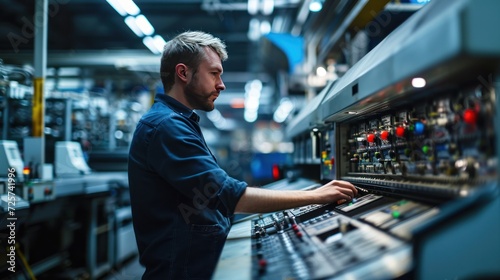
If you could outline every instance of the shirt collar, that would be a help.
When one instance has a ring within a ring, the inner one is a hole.
[[[194,110],[192,110],[187,107],[172,97],[168,95],[162,93],[158,93],[155,97],[155,102],[161,102],[165,104],[181,115],[185,116],[194,121],[198,123],[200,119],[199,115],[194,112]]]

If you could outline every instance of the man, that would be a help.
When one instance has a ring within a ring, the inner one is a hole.
[[[206,144],[198,123],[199,118],[194,109],[209,111],[214,110],[214,101],[225,88],[221,77],[223,72],[222,62],[227,58],[225,46],[221,40],[209,34],[197,31],[181,33],[165,45],[161,61],[161,78],[166,93],[156,95],[154,104],[138,123],[130,149],[129,162],[129,179],[133,220],[141,262],[146,269],[142,279],[209,279],[213,273],[231,225],[230,219],[234,213],[260,213],[277,211],[310,204],[321,204],[343,199],[351,200],[358,192],[353,185],[344,181],[332,181],[317,189],[309,191],[279,191],[248,187],[246,183],[232,178],[220,167]]]

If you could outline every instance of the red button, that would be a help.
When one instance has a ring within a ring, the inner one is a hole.
[[[396,136],[402,138],[404,137],[405,133],[405,128],[401,126],[400,126],[396,128]]]
[[[259,266],[262,267],[266,267],[267,265],[267,261],[263,259],[259,260]]]
[[[367,137],[367,141],[371,143],[373,143],[375,140],[375,135],[373,134],[368,134]]]
[[[380,138],[385,141],[387,141],[389,136],[389,132],[384,130],[384,132],[383,130],[380,134]]]
[[[471,109],[466,109],[463,114],[463,118],[466,123],[469,124],[475,124],[477,121],[477,115],[475,111]]]

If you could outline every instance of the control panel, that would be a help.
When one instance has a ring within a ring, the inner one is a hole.
[[[376,192],[387,193],[395,193],[432,202],[442,202],[458,197],[465,196],[479,186],[496,179],[497,175],[494,126],[495,96],[493,91],[481,84],[476,84],[455,92],[444,92],[420,101],[394,106],[390,109],[375,111],[371,114],[358,116],[346,121],[332,124],[321,134],[321,159],[322,179],[335,179],[338,171],[340,178]]]
[[[409,271],[412,264],[411,257],[411,229],[419,224],[411,221],[430,217],[438,212],[434,207],[411,201],[392,199],[360,191],[360,195],[351,201],[324,205],[312,205],[265,215],[253,220],[252,239],[252,255],[253,279],[394,279],[405,275]]]

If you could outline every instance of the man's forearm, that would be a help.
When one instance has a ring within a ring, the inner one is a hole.
[[[290,190],[286,191],[281,191],[257,188],[255,187],[247,187],[247,188],[237,204],[235,211],[237,213],[264,213],[271,212],[293,208],[311,204],[317,203],[318,199],[318,195],[311,191]]]

